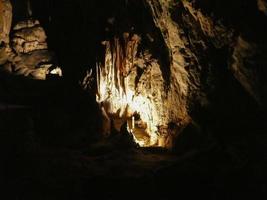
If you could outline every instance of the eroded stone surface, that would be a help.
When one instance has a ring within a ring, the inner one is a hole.
[[[32,22],[32,19],[28,21],[22,22],[21,24],[15,25],[17,26],[13,29],[14,31],[12,39],[12,46],[14,50],[18,53],[28,53],[32,51],[39,50],[47,49],[46,36],[44,29],[40,26],[38,21]],[[25,26],[23,26],[23,23],[24,23]]]
[[[1,1],[0,8],[0,23],[1,31],[0,29],[1,43],[4,42],[0,49],[0,60],[1,70],[7,73],[16,75],[20,75],[31,78],[41,80],[45,80],[47,75],[50,74],[62,76],[62,72],[60,68],[55,65],[55,58],[53,54],[48,50],[48,46],[46,41],[47,37],[45,32],[38,20],[31,19],[20,21],[13,27],[12,32],[12,36],[10,36],[11,23],[12,17],[12,7],[9,1]],[[11,41],[11,44],[8,42]]]
[[[12,15],[12,8],[11,4],[9,0],[1,0],[0,3],[0,43],[4,42],[5,43],[9,43],[9,35],[11,27]]]

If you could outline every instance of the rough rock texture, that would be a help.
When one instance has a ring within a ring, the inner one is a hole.
[[[175,134],[170,136],[173,137],[180,133],[183,127],[189,123],[190,119],[187,108],[189,92],[190,88],[189,83],[189,73],[190,73],[187,69],[189,65],[185,58],[180,52],[186,50],[186,41],[183,41],[181,34],[183,34],[183,30],[173,21],[169,12],[170,8],[175,5],[175,2],[157,1],[159,2],[151,1],[146,1],[151,11],[155,24],[160,30],[164,39],[168,52],[169,66],[164,66],[164,71],[169,71],[169,81],[165,82],[167,85],[168,90],[166,92],[166,96],[164,100],[163,110],[167,110],[165,117],[164,115],[165,121],[164,125],[165,129],[165,134]],[[192,87],[197,87],[197,82],[194,86],[192,83]]]
[[[8,57],[9,62],[4,65],[3,70],[12,74],[21,75],[35,79],[44,80],[46,79],[46,75],[50,73],[51,70],[55,68],[53,62],[54,57],[52,53],[48,51],[47,47],[45,31],[43,29],[40,25],[38,21],[34,20],[28,20],[17,23],[14,28],[11,38],[12,44],[11,42],[11,47],[14,51],[10,51],[9,58]]]
[[[205,1],[182,1],[178,3],[174,1],[160,1],[156,3],[152,1],[148,1],[152,11],[156,23],[161,29],[167,44],[175,44],[175,42],[170,41],[172,34],[176,41],[183,41],[174,46],[178,49],[184,48],[182,44],[190,44],[186,46],[186,51],[192,59],[188,59],[192,61],[195,56],[195,60],[203,72],[205,66],[201,66],[201,59],[205,58],[205,54],[200,55],[199,51],[202,53],[209,52],[211,48],[218,49],[228,48],[230,53],[232,51],[232,56],[224,57],[230,61],[233,56],[234,63],[230,62],[228,68],[233,68],[235,72],[238,71],[239,75],[235,74],[236,78],[244,85],[247,91],[257,99],[259,99],[255,96],[261,96],[258,90],[260,85],[256,79],[261,76],[260,71],[266,63],[263,54],[266,42],[261,40],[261,37],[255,38],[261,41],[253,41],[250,39],[245,39],[241,36],[237,35],[247,35],[247,27],[245,27],[240,32],[236,27],[235,31],[232,25],[227,24],[223,18],[220,18],[212,13],[208,13],[205,9]],[[188,82],[189,87],[195,84],[191,81]],[[195,71],[193,76],[199,76],[200,74]],[[258,1],[258,5],[263,5],[263,1]],[[254,28],[259,28],[263,31],[263,26]],[[244,65],[244,59],[248,63]],[[262,6],[258,7],[262,11]],[[175,31],[175,26],[179,31]],[[182,33],[186,33],[184,38]],[[178,60],[176,57],[172,60]],[[248,67],[250,62],[252,66]],[[226,4],[221,3],[224,7]],[[179,10],[181,14],[177,14]],[[185,66],[183,62],[181,66]],[[169,26],[167,28],[165,24]],[[260,42],[264,42],[261,45]]]
[[[171,18],[168,11],[173,2],[166,3],[165,1],[160,1],[157,3],[149,1],[148,2],[152,11],[152,15],[154,19],[155,25],[159,27],[163,36],[164,40],[169,52],[170,66],[164,66],[165,68],[169,68],[170,74],[169,73],[170,79],[169,83],[168,100],[169,104],[167,109],[171,111],[170,115],[170,118],[176,122],[183,121],[186,117],[187,113],[186,108],[186,104],[189,90],[188,85],[188,72],[186,68],[189,64],[180,52],[185,48],[185,42],[181,39],[180,35],[183,31],[179,28],[178,24],[174,23]],[[177,107],[176,113],[172,113],[171,108]],[[178,107],[175,105],[179,105]]]
[[[14,50],[18,53],[28,53],[32,51],[37,50],[47,49],[46,36],[44,29],[40,26],[40,23],[36,20],[27,20],[29,21],[25,21],[21,22],[15,26],[13,30],[14,30],[12,41],[12,46]]]
[[[0,65],[4,64],[7,60],[8,58],[8,54],[10,51],[10,49],[8,47],[9,39],[9,35],[11,27],[12,15],[12,7],[9,1],[3,0],[1,0],[0,3],[0,45],[1,43],[0,52]]]
[[[1,20],[3,30],[1,30],[1,39],[3,38],[4,45],[0,50],[1,57],[0,62],[2,71],[13,74],[20,75],[27,77],[40,80],[45,80],[47,75],[51,73],[56,74],[60,76],[62,75],[61,69],[55,65],[55,61],[54,56],[48,49],[46,38],[47,40],[46,34],[44,30],[41,26],[38,20],[34,20],[32,19],[20,21],[13,27],[11,35],[10,32],[12,13],[12,9],[11,5],[9,1],[4,1],[0,4],[1,6],[1,12],[4,14],[1,14],[2,19]],[[8,42],[11,41],[11,44]]]
[[[49,69],[52,65],[53,61],[53,55],[47,50],[46,35],[44,29],[42,28],[37,20],[28,20],[20,22],[14,27],[14,31],[12,35],[12,47],[15,51],[18,56],[15,56],[14,60],[16,60],[14,63],[12,60],[13,67],[11,73],[15,73],[19,75],[29,76],[33,78],[42,80],[46,79],[46,75],[49,73]]]
[[[175,1],[171,0],[167,1],[156,1],[146,0],[144,3],[163,39],[163,43],[161,51],[167,51],[166,58],[168,62],[162,63],[162,57],[155,57],[147,62],[143,61],[144,65],[140,73],[133,73],[128,75],[132,81],[138,79],[133,83],[127,83],[134,86],[135,93],[150,99],[150,104],[154,106],[156,111],[152,116],[158,116],[159,120],[155,124],[158,140],[166,133],[172,142],[163,141],[163,146],[172,146],[174,139],[190,121],[191,116],[194,115],[195,109],[198,105],[203,108],[213,104],[213,97],[218,89],[219,85],[223,85],[223,76],[229,73],[236,78],[251,97],[262,107],[266,106],[266,82],[264,79],[266,72],[265,67],[267,63],[265,58],[266,50],[266,40],[263,35],[255,37],[250,29],[258,30],[263,34],[265,32],[262,25],[256,25],[253,20],[263,21],[265,16],[261,16],[260,12],[265,12],[265,1],[259,1],[256,6],[256,2],[248,1],[244,3],[245,9],[238,12],[238,16],[245,16],[246,11],[250,6],[253,11],[247,18],[252,18],[251,22],[248,20],[247,24],[242,24],[237,17],[234,16],[236,10],[240,6],[239,2],[232,5],[229,16],[224,16],[216,10],[223,9],[227,9],[227,2],[223,2],[217,1],[217,3],[198,1]],[[135,60],[145,60],[143,56],[143,59],[139,54]],[[138,62],[134,65],[138,66]]]
[[[267,63],[267,60],[264,58],[266,53],[266,46],[259,44],[254,43],[245,41],[242,37],[239,37],[235,46],[233,54],[233,60],[231,64],[231,68],[235,77],[236,77],[243,86],[255,99],[260,105],[265,104],[266,100],[266,83],[264,79],[266,72],[265,67]]]
[[[9,35],[11,27],[12,15],[12,7],[9,0],[1,0],[0,3],[0,43],[5,42],[5,43],[9,43]]]

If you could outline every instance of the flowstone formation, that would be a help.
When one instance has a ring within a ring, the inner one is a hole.
[[[151,54],[148,50],[140,51],[139,45],[142,41],[141,37],[136,34],[123,33],[122,38],[116,37],[111,41],[104,41],[103,44],[105,47],[105,58],[103,63],[98,63],[96,67],[97,81],[97,90],[96,99],[100,106],[103,114],[103,134],[109,135],[112,125],[118,132],[126,122],[128,132],[133,135],[134,141],[142,147],[154,146],[165,147],[171,147],[173,144],[173,139],[178,126],[172,123],[175,119],[183,116],[180,109],[174,110],[170,108],[171,104],[179,103],[179,99],[172,94],[170,89],[166,89],[165,81],[158,60],[153,58]],[[183,118],[177,122],[188,123]]]
[[[164,137],[159,133],[159,127],[164,124],[164,115],[163,96],[161,92],[164,90],[161,72],[158,65],[147,52],[137,55],[138,46],[141,40],[139,36],[135,34],[124,33],[123,38],[123,43],[118,37],[111,41],[102,42],[106,49],[105,58],[104,63],[98,64],[96,69],[97,73],[97,101],[100,105],[107,122],[104,126],[104,134],[109,134],[110,130],[110,120],[119,132],[124,123],[127,123],[127,130],[132,134],[135,141],[141,146],[160,146],[166,144],[159,140]]]

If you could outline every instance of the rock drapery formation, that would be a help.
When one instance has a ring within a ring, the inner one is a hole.
[[[116,62],[121,53],[116,50],[121,47],[115,43],[115,48],[108,46],[105,54],[106,58],[105,65],[98,67],[98,94],[102,91],[104,98],[98,101],[107,103],[105,110],[108,114],[110,109],[112,113],[124,113],[135,101],[138,105],[139,109],[135,108],[128,117],[133,116],[135,112],[140,114],[144,112],[159,119],[154,121],[152,119],[143,121],[153,124],[155,135],[155,141],[142,146],[163,146],[168,147],[172,146],[176,136],[180,134],[185,126],[190,122],[197,105],[203,108],[207,107],[213,103],[211,97],[216,89],[216,84],[221,84],[218,65],[224,66],[224,73],[231,73],[247,92],[257,102],[259,106],[264,106],[266,95],[265,89],[266,85],[261,77],[266,73],[264,69],[266,62],[264,58],[265,46],[266,42],[262,43],[252,36],[247,36],[249,31],[250,24],[240,28],[236,26],[235,21],[232,22],[227,19],[213,13],[209,12],[205,6],[209,2],[201,1],[163,1],[165,0],[153,1],[147,0],[142,2],[153,19],[155,25],[161,33],[167,53],[168,65],[163,65],[160,57],[152,57],[143,53],[143,56],[137,55],[133,58],[125,59],[133,62],[130,72],[117,77],[115,76],[123,72],[115,69],[120,69]],[[155,112],[149,111],[141,107],[142,103],[133,99],[139,95],[149,100],[148,102]],[[261,12],[265,12],[264,7],[264,1],[258,1],[258,11],[256,7],[255,12],[259,12],[249,17],[259,20],[265,18],[262,16],[256,16]],[[217,4],[225,8],[226,3],[221,2]],[[108,94],[116,96],[117,99],[109,98]],[[241,4],[237,3],[233,5],[234,9]],[[246,5],[252,5],[252,1],[247,1]],[[117,84],[108,86],[110,82],[119,83]],[[127,104],[120,105],[119,99],[123,102]],[[129,6],[134,5],[131,1],[128,1]],[[260,27],[256,26],[255,28],[263,31]],[[114,81],[109,79],[115,75]],[[131,94],[124,93],[131,90]],[[120,84],[121,77],[124,81]],[[116,92],[111,89],[117,88]],[[240,15],[244,15],[241,10]],[[123,47],[124,53],[127,52]],[[137,71],[141,71],[139,75]],[[147,62],[146,57],[149,57]]]
[[[97,66],[97,100],[108,114],[111,119],[115,117],[124,118],[128,123],[128,131],[132,133],[136,142],[141,146],[150,146],[173,147],[173,140],[179,129],[181,130],[190,120],[186,109],[187,93],[188,93],[187,72],[181,64],[184,64],[184,58],[177,52],[170,52],[170,57],[172,61],[171,66],[164,66],[171,69],[169,76],[171,76],[169,81],[165,80],[158,60],[153,58],[149,51],[140,52],[137,54],[138,48],[138,44],[143,41],[136,34],[131,37],[128,33],[124,33],[122,45],[117,37],[111,42],[105,42],[106,47],[105,62],[103,65]],[[177,43],[172,43],[174,49]],[[119,124],[118,131],[122,124]],[[110,119],[106,121],[110,124]],[[171,58],[173,55],[176,58]],[[137,120],[135,117],[137,114]]]
[[[149,59],[150,55],[147,54],[137,55],[138,46],[141,39],[135,34],[130,36],[129,33],[124,33],[123,44],[121,44],[119,39],[115,37],[114,42],[107,41],[103,43],[106,47],[105,61],[106,62],[97,66],[97,101],[105,112],[104,116],[108,115],[111,120],[118,118],[122,122],[115,121],[117,130],[120,131],[122,125],[127,121],[128,131],[132,133],[136,142],[141,146],[164,146],[166,141],[159,141],[159,137],[163,140],[163,135],[159,132],[158,127],[165,125],[164,108],[162,91],[164,90],[162,75],[158,64],[154,61]],[[108,124],[104,126],[109,126]]]

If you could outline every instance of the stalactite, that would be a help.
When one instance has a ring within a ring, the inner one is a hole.
[[[157,111],[153,102],[147,97],[140,94],[135,91],[135,86],[131,89],[129,79],[129,73],[133,70],[140,38],[136,35],[132,36],[126,32],[123,36],[123,42],[116,36],[113,41],[106,41],[105,43],[106,47],[105,60],[104,64],[97,64],[96,68],[97,78],[97,91],[96,96],[97,100],[100,105],[108,105],[104,109],[110,117],[120,118],[127,121],[128,125],[128,131],[133,134],[134,140],[141,146],[152,146],[157,144],[158,137],[157,130],[158,118]],[[146,124],[145,128],[139,128],[135,126],[135,121],[134,114],[139,113],[142,123]],[[137,130],[139,136],[138,137],[134,135]],[[143,134],[143,136],[139,135]]]

